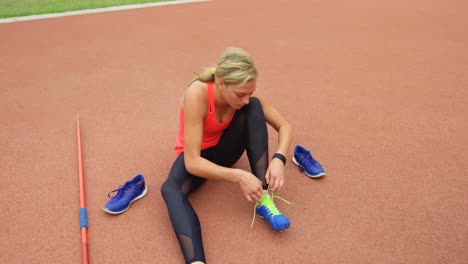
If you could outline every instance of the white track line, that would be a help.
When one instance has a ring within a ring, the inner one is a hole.
[[[21,21],[35,20],[40,19],[45,19],[57,17],[69,16],[87,14],[95,13],[116,11],[121,10],[136,9],[150,7],[167,5],[171,5],[189,3],[197,2],[212,1],[210,0],[173,0],[175,1],[161,2],[140,4],[126,5],[120,6],[91,9],[82,10],[48,14],[17,17],[7,18],[0,19],[0,23],[9,23]]]

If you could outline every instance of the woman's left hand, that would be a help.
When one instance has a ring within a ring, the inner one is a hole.
[[[266,181],[269,185],[269,189],[274,192],[278,192],[282,187],[283,186],[285,181],[284,176],[284,170],[285,166],[282,162],[282,161],[277,158],[273,158],[270,163],[265,177]]]

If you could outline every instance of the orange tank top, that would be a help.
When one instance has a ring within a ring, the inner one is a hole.
[[[202,150],[216,145],[219,141],[221,137],[223,132],[230,124],[234,115],[235,111],[233,113],[227,120],[221,123],[217,121],[215,112],[214,91],[214,83],[212,82],[207,83],[208,105],[208,110],[206,115],[203,121],[203,134],[201,148]],[[176,143],[174,149],[178,156],[180,154],[184,151],[184,111],[182,107],[180,111],[179,122],[179,131],[176,138]]]

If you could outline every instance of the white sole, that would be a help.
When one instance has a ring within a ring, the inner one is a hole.
[[[304,169],[304,172],[308,177],[313,178],[319,178],[325,176],[326,174],[325,172],[317,174],[318,175],[312,175],[308,174]],[[300,166],[298,162],[296,160],[294,156],[292,158],[293,163],[298,166]]]
[[[115,215],[120,214],[128,210],[131,204],[136,201],[144,197],[147,193],[147,187],[145,184],[145,188],[143,192],[138,196],[131,201],[127,207],[123,210],[118,212],[112,211],[111,211],[105,207],[102,209],[106,212],[110,214],[114,214]]]

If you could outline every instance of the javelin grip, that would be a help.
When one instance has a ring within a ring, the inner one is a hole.
[[[88,228],[87,213],[87,209],[85,208],[80,208],[80,229],[84,227]]]

